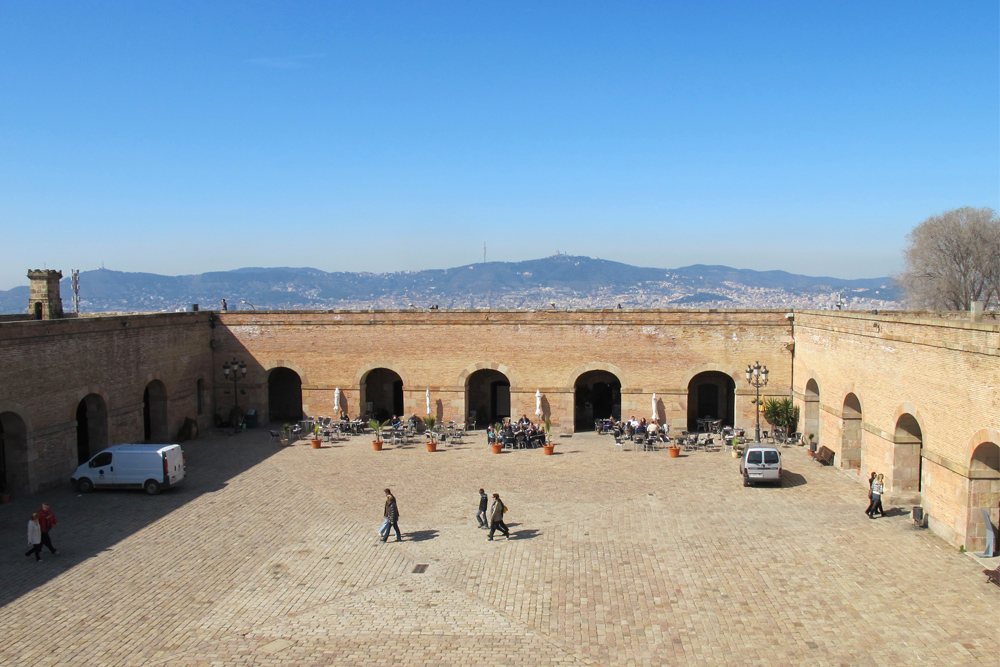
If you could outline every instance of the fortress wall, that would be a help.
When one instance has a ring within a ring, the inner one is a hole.
[[[202,378],[208,390],[211,386],[210,313],[180,313],[133,316],[97,317],[6,323],[0,326],[0,413],[17,413],[27,428],[26,468],[8,471],[13,493],[32,492],[66,482],[77,465],[77,406],[88,393],[100,396],[107,414],[106,445],[144,441],[143,394],[148,382],[160,379],[166,390],[167,406],[164,439],[175,440],[185,417],[196,418],[195,380]],[[211,425],[211,406],[206,406],[198,424],[203,428]],[[12,455],[18,469],[22,452],[8,452],[8,461]]]
[[[820,388],[820,444],[835,450],[842,466],[843,404],[848,392],[857,395],[863,408],[863,444],[859,473],[866,478],[870,469],[886,475],[887,501],[900,504],[922,504],[932,528],[958,545],[964,542],[969,521],[968,479],[973,450],[984,439],[976,433],[1000,428],[1000,324],[990,321],[979,323],[943,318],[929,319],[912,317],[905,313],[875,314],[851,312],[804,311],[795,313],[795,337],[794,390],[797,403],[804,413],[807,381],[814,379]],[[923,441],[917,444],[896,426],[903,415],[913,415]]]
[[[511,382],[511,414],[534,416],[536,389],[542,392],[544,409],[561,432],[573,431],[574,382],[582,372],[599,369],[615,373],[622,385],[622,414],[651,417],[653,392],[663,404],[659,412],[676,431],[687,427],[688,381],[703,370],[721,370],[736,381],[736,425],[752,426],[754,411],[743,374],[747,364],[758,360],[771,369],[771,383],[765,390],[768,395],[788,396],[792,358],[785,346],[791,342],[791,327],[783,311],[469,311],[288,312],[270,313],[229,312],[220,315],[225,328],[219,358],[234,356],[254,362],[248,378],[249,400],[267,412],[267,372],[276,365],[292,368],[302,377],[304,409],[308,414],[334,414],[333,392],[339,386],[345,399],[340,407],[355,417],[365,409],[359,402],[366,372],[381,367],[397,371],[404,383],[404,412],[425,415],[425,390],[430,388],[434,413],[446,420],[465,421],[467,379],[477,369],[490,368],[503,372]],[[219,396],[219,404],[232,399]]]

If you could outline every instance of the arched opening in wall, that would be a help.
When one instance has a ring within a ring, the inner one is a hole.
[[[0,490],[14,495],[27,495],[30,491],[26,427],[24,421],[18,414],[11,412],[2,412],[0,416]]]
[[[860,470],[862,455],[862,411],[860,402],[856,394],[850,393],[845,398],[842,411],[843,423],[841,450],[842,468]]]
[[[275,367],[268,372],[268,414],[270,422],[298,422],[302,417],[302,384],[300,376],[294,370],[284,367]]]
[[[367,417],[385,421],[393,415],[404,416],[403,383],[397,372],[384,368],[377,368],[368,372],[362,382],[361,387],[362,400]]]
[[[143,398],[143,405],[144,437],[147,442],[162,442],[168,440],[167,411],[167,399],[165,387],[161,381],[153,380],[145,388]]]
[[[496,370],[488,369],[481,369],[471,374],[468,378],[466,384],[466,405],[467,413],[466,417],[468,422],[475,421],[477,425],[481,427],[501,421],[511,416],[510,383],[506,375]]]
[[[819,415],[820,397],[820,391],[817,383],[813,378],[807,382],[805,394],[805,407],[804,424],[802,433],[807,439],[812,435],[812,441],[818,448],[820,440],[820,419]]]
[[[43,304],[40,302],[35,302],[33,308],[33,319],[37,320],[41,320],[43,316]]]
[[[576,380],[574,390],[574,425],[576,431],[589,431],[594,429],[595,420],[610,418],[621,419],[621,383],[617,376],[607,371],[599,370],[584,372]]]
[[[77,445],[78,463],[82,464],[90,460],[91,456],[108,447],[108,420],[106,404],[102,397],[96,394],[89,394],[80,401],[76,410],[77,432]]]
[[[698,419],[704,419],[721,420],[721,426],[733,426],[735,413],[735,381],[727,374],[717,371],[708,371],[696,374],[689,383],[688,390],[688,401],[687,430],[692,431],[698,430]]]
[[[922,429],[914,416],[905,412],[897,421],[894,435],[893,468],[893,477],[892,490],[902,493],[911,492],[919,492],[921,488],[921,465]]]
[[[984,552],[986,545],[987,528],[983,518],[984,509],[995,527],[1000,521],[1000,511],[997,506],[1000,501],[1000,446],[992,442],[984,442],[976,447],[969,467],[970,473],[968,507],[968,520],[965,545],[967,550],[973,552]]]

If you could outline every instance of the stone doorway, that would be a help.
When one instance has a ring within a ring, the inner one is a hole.
[[[862,411],[859,399],[855,394],[851,393],[845,397],[842,413],[843,425],[840,460],[843,469],[850,469],[860,472],[861,466],[863,444],[862,439]]]
[[[77,457],[79,465],[85,463],[95,454],[108,447],[108,420],[106,404],[103,398],[96,394],[89,394],[81,400],[77,407],[76,413],[77,429]]]
[[[688,384],[687,430],[694,432],[698,430],[698,419],[704,419],[708,418],[721,420],[721,426],[734,426],[735,406],[735,382],[731,376],[719,371],[707,371],[695,375]]]
[[[268,374],[268,409],[270,423],[283,422],[296,423],[302,418],[302,399],[301,378],[294,370],[284,367],[277,367],[270,370]]]
[[[617,420],[621,418],[621,383],[618,377],[607,371],[595,370],[584,373],[577,378],[574,388],[574,430],[579,431],[592,431],[595,426],[595,420],[610,418]]]
[[[361,400],[368,417],[384,421],[395,415],[401,418],[404,416],[404,399],[403,382],[399,374],[392,370],[385,368],[376,368],[366,374],[361,385]]]
[[[17,413],[9,412],[0,413],[0,490],[4,490],[13,495],[26,495],[30,493],[30,487],[26,430],[25,422]]]
[[[467,422],[475,421],[477,425],[481,427],[498,422],[511,416],[510,382],[506,375],[497,370],[489,369],[481,369],[471,374],[468,378],[466,385],[466,396]]]
[[[169,439],[167,415],[167,397],[165,387],[161,381],[153,380],[146,386],[143,396],[143,407],[144,437],[146,442],[164,442]]]
[[[994,527],[1000,525],[1000,469],[1000,446],[992,442],[985,442],[977,446],[971,461],[969,472],[968,518],[966,532],[966,549],[971,552],[980,553],[986,548],[986,527],[982,517],[982,510],[986,510]]]

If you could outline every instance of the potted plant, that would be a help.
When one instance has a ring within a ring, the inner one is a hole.
[[[321,428],[320,424],[315,424],[313,431],[313,436],[315,436],[311,439],[312,449],[320,449],[322,441],[320,436]]]
[[[495,434],[495,439],[490,444],[491,449],[493,454],[500,454],[504,448],[501,439],[502,427],[500,423],[494,424],[493,430]]]
[[[426,443],[428,452],[435,452],[437,444],[436,435],[434,432],[434,428],[436,424],[436,417],[429,415],[422,418],[422,420],[426,427],[427,431],[428,442]]]
[[[793,406],[791,399],[787,398],[768,398],[763,403],[763,418],[773,427],[783,428],[786,434],[795,433],[799,418],[799,409]]]
[[[291,431],[292,427],[291,424],[286,423],[282,425],[281,434],[281,438],[280,440],[283,445],[291,445]]]
[[[679,457],[680,451],[680,447],[676,441],[672,441],[668,448],[669,456],[673,458]]]
[[[544,418],[544,428],[546,436],[545,444],[543,444],[543,453],[546,455],[552,455],[554,451],[554,444],[551,440],[550,436],[551,428],[551,421],[549,417]]]
[[[376,419],[370,419],[368,426],[374,430],[376,439],[373,442],[374,451],[381,451],[382,449],[383,441],[381,435],[382,429],[388,424],[388,420],[384,421],[380,421]]]

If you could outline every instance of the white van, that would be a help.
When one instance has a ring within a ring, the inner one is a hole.
[[[183,452],[179,444],[160,445],[156,444],[123,444],[108,448],[95,455],[90,461],[81,465],[71,477],[72,484],[80,493],[88,493],[97,487],[118,488],[141,488],[151,495],[159,494],[160,490],[177,484],[185,477],[185,465]]]
[[[779,450],[772,446],[756,444],[748,444],[745,451],[739,467],[745,486],[750,486],[759,482],[775,482],[778,487],[782,485],[781,477],[782,469],[781,456]]]

